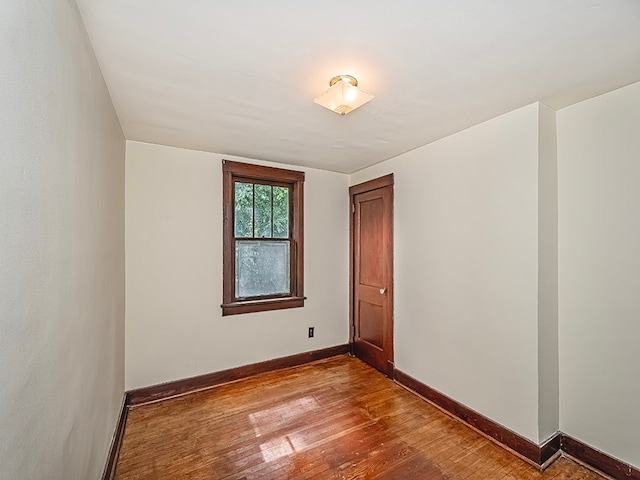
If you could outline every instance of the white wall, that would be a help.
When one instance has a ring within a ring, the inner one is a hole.
[[[124,386],[124,139],[74,1],[67,0],[33,1],[3,0],[0,10],[0,460],[0,478],[9,479],[87,480],[100,478],[123,396]]]
[[[538,178],[538,363],[539,395],[539,440],[544,440],[555,434],[559,428],[559,363],[558,340],[558,221],[557,144],[556,112],[543,104],[539,104],[539,130],[538,141],[539,155]]]
[[[309,298],[302,308],[221,317],[222,289],[222,159],[252,161],[215,154],[128,141],[126,167],[126,258],[127,298],[126,343],[126,384],[129,389],[221,370],[348,342],[348,175],[306,168],[305,192],[305,295]],[[306,338],[309,325],[316,327],[314,339]]]
[[[395,343],[397,368],[535,442],[539,441],[538,403],[538,104],[532,104],[351,175],[351,185],[392,172],[395,174]]]
[[[638,355],[640,332],[640,82],[558,111],[559,212],[560,393],[561,431],[622,460],[640,467],[640,412],[638,405],[640,394],[640,361]]]

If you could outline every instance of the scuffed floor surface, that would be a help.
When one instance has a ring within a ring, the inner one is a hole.
[[[394,383],[360,361],[344,355],[285,370],[264,374],[182,397],[132,408],[129,413],[117,470],[117,480],[150,479],[164,480],[189,479],[195,480],[314,479],[481,480],[533,479],[556,480],[603,480],[600,476],[566,458],[561,458],[543,473]]]

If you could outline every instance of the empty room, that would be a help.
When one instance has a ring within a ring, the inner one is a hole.
[[[640,480],[640,76],[640,3],[636,0],[532,0],[335,1],[3,0],[0,10],[0,480],[232,479]]]

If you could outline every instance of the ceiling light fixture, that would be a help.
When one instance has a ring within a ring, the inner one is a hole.
[[[372,100],[376,96],[357,88],[358,82],[353,76],[347,75],[339,75],[332,78],[329,84],[330,88],[325,92],[314,99],[314,102],[340,115],[344,115]]]

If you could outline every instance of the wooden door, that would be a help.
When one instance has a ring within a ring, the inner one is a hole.
[[[388,376],[393,377],[393,174],[374,180],[350,188],[352,210],[351,233],[351,334],[352,352],[358,357]]]

